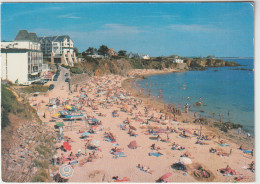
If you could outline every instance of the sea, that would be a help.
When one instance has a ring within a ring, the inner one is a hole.
[[[147,95],[149,93],[156,98],[161,94],[161,100],[165,103],[169,104],[170,103],[176,106],[181,106],[183,110],[186,103],[191,107],[191,112],[195,112],[199,115],[212,118],[214,112],[215,119],[219,120],[221,116],[224,122],[229,121],[243,125],[243,130],[254,136],[254,59],[224,59],[227,61],[234,61],[242,65],[237,67],[210,67],[203,71],[194,71],[180,72],[165,74],[147,76],[146,79],[138,80],[137,84],[139,88],[144,88]],[[193,106],[193,104],[201,100],[203,101],[203,106]]]

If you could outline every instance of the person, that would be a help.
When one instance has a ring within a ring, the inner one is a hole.
[[[226,168],[227,172],[228,171],[231,169],[229,165],[227,165]]]
[[[157,141],[159,141],[161,137],[160,136],[159,134],[157,137]]]
[[[244,145],[242,144],[239,148],[241,150],[244,148],[242,146]]]
[[[253,171],[255,170],[255,162],[253,160],[249,166],[249,169]]]
[[[230,149],[230,156],[232,153],[232,149]]]

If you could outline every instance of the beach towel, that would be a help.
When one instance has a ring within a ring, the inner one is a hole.
[[[117,143],[113,143],[112,146],[119,146],[119,144]]]
[[[120,157],[126,157],[125,153],[123,152],[114,152],[114,155]]]
[[[139,170],[146,173],[151,174],[153,173],[150,173],[146,171],[145,171],[140,168]]]
[[[71,165],[75,165],[79,163],[77,160],[74,160],[70,162]]]
[[[245,153],[252,153],[252,151],[250,150],[243,149],[241,150]]]
[[[220,145],[222,147],[231,146],[229,145],[225,143],[226,144],[217,144]]]
[[[158,153],[154,153],[150,152],[149,155],[150,156],[154,156],[158,157],[164,154]]]

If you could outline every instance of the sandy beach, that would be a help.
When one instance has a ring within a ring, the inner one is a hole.
[[[133,91],[128,91],[122,87],[122,82],[130,78],[114,75],[107,75],[91,78],[85,83],[71,87],[71,93],[68,89],[68,84],[63,81],[58,81],[54,90],[45,95],[29,98],[31,104],[38,104],[38,113],[42,121],[46,123],[48,127],[57,133],[57,153],[54,157],[54,166],[50,173],[54,176],[58,174],[60,166],[65,164],[73,167],[73,174],[66,178],[70,182],[154,182],[159,179],[170,182],[233,182],[237,181],[246,182],[255,182],[255,174],[249,169],[250,165],[255,158],[250,147],[243,147],[239,149],[241,145],[237,144],[218,135],[213,131],[199,124],[182,123],[186,120],[191,121],[195,118],[184,112],[179,115],[174,116],[161,111],[163,104],[157,108],[148,100],[136,97]],[[136,70],[129,73],[130,77],[137,75],[143,75],[158,74],[158,70]],[[76,120],[68,121],[61,116],[70,115],[77,118]],[[63,122],[65,126],[59,129],[55,126],[57,122]],[[180,170],[176,169],[176,164],[184,168]],[[64,75],[66,71],[62,68],[61,75]],[[171,70],[160,73],[174,72]],[[49,105],[53,100],[55,105]],[[62,136],[58,135],[62,132]],[[67,143],[71,148],[67,147]]]

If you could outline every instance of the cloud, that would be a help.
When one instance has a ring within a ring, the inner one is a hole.
[[[102,31],[100,32],[109,33],[126,34],[137,34],[143,32],[145,32],[139,28],[135,26],[129,26],[121,24],[104,24],[103,27],[104,29],[99,31]]]
[[[75,19],[79,19],[82,17],[74,16],[71,14],[64,14],[66,15],[61,15],[57,17],[60,18],[66,18]]]
[[[221,30],[217,28],[212,26],[213,25],[207,25],[191,24],[171,24],[173,25],[169,25],[168,27],[175,30],[183,31],[192,32],[196,31],[203,32],[208,32],[219,31]]]

